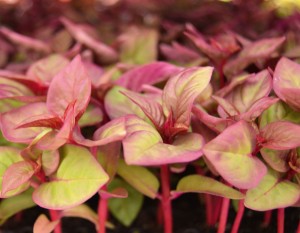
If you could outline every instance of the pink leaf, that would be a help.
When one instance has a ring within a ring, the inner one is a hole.
[[[274,90],[277,96],[289,105],[299,111],[300,109],[300,100],[296,97],[299,95],[300,91],[300,77],[299,79],[300,66],[298,63],[294,62],[293,61],[283,57],[279,61],[276,66],[274,73],[274,77],[273,82]]]
[[[266,166],[256,157],[251,155],[256,145],[256,133],[252,126],[244,121],[239,121],[239,122],[227,128],[218,136],[204,146],[203,150],[205,157],[209,160],[220,175],[228,182],[234,186],[243,189],[248,189],[256,186],[267,172]]]
[[[156,62],[145,65],[139,66],[129,71],[124,74],[117,80],[116,84],[126,88],[133,91],[140,92],[142,87],[142,85],[146,84],[150,85],[164,81],[171,77],[173,75],[177,73],[182,70],[182,68],[165,62]]]
[[[279,99],[278,98],[270,97],[263,97],[255,102],[248,110],[247,112],[240,115],[240,119],[242,119],[248,121],[253,121],[258,117],[267,109],[272,105],[279,101]]]
[[[58,220],[51,222],[48,219],[44,214],[41,214],[35,222],[34,225],[33,229],[33,233],[51,233],[55,228],[58,225],[59,221],[60,220]]]
[[[283,150],[292,149],[300,146],[300,126],[296,124],[286,121],[277,121],[268,124],[261,130],[260,135],[263,139],[262,146],[266,148],[278,150]]]
[[[230,102],[230,103],[234,105],[237,110],[241,113],[243,113],[247,111],[253,104],[255,102],[259,99],[260,99],[269,95],[269,94],[272,89],[272,80],[270,75],[268,71],[267,70],[263,70],[254,76],[251,75],[247,77],[247,78],[244,82],[237,86],[229,93],[224,97]]]
[[[31,163],[26,161],[21,161],[16,163],[15,163],[8,167],[3,176],[2,187],[1,196],[3,196],[8,192],[14,189],[15,189],[29,181],[32,176],[34,175],[35,171],[35,170]]]
[[[228,62],[224,67],[224,71],[227,76],[229,76],[240,73],[242,70],[252,63],[257,61],[259,59],[266,59],[270,57],[283,43],[285,41],[285,37],[280,37],[276,38],[272,38],[259,40],[252,43],[246,46],[239,54],[236,58]]]
[[[68,142],[72,141],[73,134],[73,130],[75,126],[75,115],[74,113],[75,109],[75,105],[71,105],[67,108],[65,116],[64,123],[61,128],[57,131],[52,131],[48,133],[40,139],[37,143],[37,148],[44,150],[56,150],[63,145]]]
[[[34,81],[38,83],[42,86],[49,86],[54,76],[57,74],[65,67],[69,64],[69,60],[62,56],[57,54],[53,54],[49,56],[37,61],[31,65],[29,69],[27,71],[26,75],[29,79]]]
[[[198,109],[200,108],[194,107],[192,109],[193,114],[201,121],[201,122],[214,131],[218,133],[220,133],[226,128],[230,125],[234,123],[234,120],[228,119],[224,119],[212,116],[207,113],[203,110]]]
[[[18,128],[19,125],[31,118],[32,119],[37,118],[37,119],[41,116],[48,114],[48,110],[45,103],[39,103],[34,103],[15,109],[3,114],[0,119],[1,129],[4,137],[8,140],[13,142],[30,143],[37,135],[43,131],[43,128]]]
[[[86,32],[79,26],[75,24],[66,18],[60,18],[61,21],[73,37],[79,42],[83,44],[94,51],[99,57],[103,62],[112,62],[117,60],[118,55],[115,50],[101,42],[95,39]]]
[[[49,87],[47,98],[47,106],[50,112],[59,117],[63,119],[67,108],[70,104],[74,103],[74,113],[77,119],[83,114],[89,102],[91,93],[91,81],[81,61],[80,55],[73,59],[71,63],[55,76]]]
[[[74,139],[76,143],[89,147],[99,146],[118,141],[120,141],[125,137],[127,133],[126,128],[126,123],[132,116],[128,116],[120,118],[119,118],[112,120],[103,126],[98,129],[94,134],[94,140],[85,139],[78,131],[78,130],[74,132],[73,137],[73,141]]]
[[[151,95],[144,95],[136,93],[129,91],[123,91],[121,93],[128,97],[131,101],[138,105],[145,114],[158,129],[161,125],[162,125],[164,121],[164,117],[161,104],[160,104],[153,98],[151,98]]]
[[[48,45],[43,42],[39,40],[28,37],[17,33],[3,26],[1,27],[0,28],[0,32],[4,35],[10,40],[14,43],[30,49],[34,49],[34,50],[46,53],[49,53],[51,49],[50,48]]]
[[[163,111],[166,118],[172,116],[174,123],[175,128],[189,128],[190,120],[192,105],[197,96],[206,88],[210,81],[213,69],[212,67],[203,67],[199,68],[197,67],[186,69],[179,73],[168,81],[164,88],[162,97],[163,101]]]

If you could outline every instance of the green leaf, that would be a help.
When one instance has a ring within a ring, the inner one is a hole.
[[[122,34],[120,38],[121,42],[121,53],[120,51],[121,62],[133,64],[135,65],[140,64],[145,64],[157,60],[157,52],[158,36],[158,32],[155,28],[138,27],[132,26],[126,30],[126,33]]]
[[[125,92],[128,90],[124,88],[119,86],[115,86],[112,88],[106,93],[104,101],[106,111],[110,118],[113,119],[124,116],[128,114],[134,114],[145,120],[149,120],[148,118],[140,108],[127,97],[123,94],[120,92]]]
[[[108,203],[109,209],[113,216],[120,221],[123,225],[128,226],[130,226],[137,216],[142,206],[143,202],[143,195],[137,191],[128,184],[122,180],[120,179],[115,179],[109,184],[108,189],[109,191],[119,187],[125,188],[128,192],[128,197],[124,199],[123,198],[119,198],[109,199]]]
[[[73,145],[65,145],[60,152],[61,157],[61,161],[54,178],[50,182],[44,183],[35,190],[33,194],[33,200],[39,205],[45,208],[58,209],[66,209],[80,204],[86,201],[92,196],[108,181],[108,177],[92,154],[85,148]]]
[[[2,193],[2,186],[5,173],[10,166],[16,163],[24,161],[20,154],[20,150],[15,148],[9,147],[0,147],[0,193]],[[18,187],[11,190],[2,195],[1,198],[5,198],[13,196],[18,194],[22,192],[28,188],[29,186],[29,182],[26,182]]]
[[[32,198],[32,194],[33,190],[32,189],[28,189],[28,190],[19,195],[1,200],[0,205],[0,225],[4,224],[7,219],[19,212],[28,208],[30,208],[36,205],[33,201]]]
[[[245,201],[245,206],[249,208],[254,210],[263,211],[291,206],[296,203],[299,199],[300,195],[300,186],[287,180],[283,180],[279,172],[269,169],[267,174],[262,180],[257,187],[254,188],[247,191]]]
[[[222,183],[211,178],[199,175],[190,175],[181,179],[178,184],[176,189],[177,190],[172,192],[173,194],[188,193],[206,193],[214,195],[228,198],[233,199],[242,199],[244,198],[244,194]]]
[[[157,178],[154,174],[144,167],[138,166],[127,165],[124,161],[125,160],[119,160],[117,173],[132,186],[137,190],[143,194],[151,198],[156,198],[159,186],[159,182]]]
[[[278,102],[272,105],[266,110],[264,111],[260,117],[259,121],[259,125],[260,129],[264,127],[268,124],[273,122],[282,120],[287,121],[289,121],[298,124],[300,123],[300,112],[297,112],[290,108],[288,105],[281,101]]]

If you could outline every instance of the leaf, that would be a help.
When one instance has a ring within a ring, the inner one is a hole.
[[[191,113],[192,105],[197,96],[206,88],[210,81],[213,69],[212,67],[203,67],[201,68],[190,68],[186,69],[170,79],[165,86],[163,92],[162,101],[163,99],[163,111],[165,116],[169,117],[171,113],[174,120],[176,128],[188,128],[190,123],[190,117]]]
[[[98,228],[98,216],[88,205],[82,204],[68,209],[63,210],[61,213],[62,217],[77,217],[85,219],[91,222]]]
[[[45,129],[39,128],[34,127],[30,128],[16,128],[20,125],[25,121],[32,119],[38,118],[41,116],[48,114],[48,111],[45,103],[39,102],[41,103],[35,103],[29,104],[24,106],[10,111],[1,115],[0,121],[2,134],[7,140],[12,142],[29,143],[40,133]]]
[[[144,64],[152,62],[157,60],[157,47],[159,34],[156,28],[131,26],[132,27],[127,28],[125,32],[119,38],[121,45],[120,58],[121,62],[132,64]]]
[[[20,161],[12,164],[6,169],[3,175],[2,180],[1,197],[3,197],[10,191],[18,189],[20,187],[25,186],[29,187],[30,183],[29,181],[30,179],[34,174],[36,169],[33,166],[30,162],[26,161]]]
[[[226,100],[233,104],[240,113],[244,113],[245,112],[258,100],[269,95],[269,94],[272,89],[272,80],[270,75],[268,71],[267,70],[263,70],[255,75],[256,76],[249,76],[246,80],[246,81],[239,85],[234,88],[230,93],[225,96]]]
[[[234,123],[235,122],[231,119],[224,119],[212,116],[205,112],[204,110],[194,106],[192,109],[193,114],[204,124],[209,128],[215,132],[220,133],[226,128],[230,125]]]
[[[103,198],[107,199],[112,198],[126,198],[128,197],[128,193],[126,189],[119,187],[120,188],[115,188],[115,189],[110,191],[102,190],[100,188],[99,193],[100,197]]]
[[[139,107],[153,124],[156,128],[158,128],[163,125],[164,121],[163,111],[162,108],[161,104],[156,101],[155,98],[156,96],[149,95],[144,95],[136,93],[129,91],[124,91],[120,93],[124,94],[127,97]]]
[[[182,68],[166,62],[155,62],[148,64],[139,66],[130,70],[121,76],[116,82],[116,84],[133,91],[138,92],[142,91],[142,86],[146,84],[148,85],[152,85],[166,80],[177,73],[182,70]]]
[[[42,41],[25,36],[15,32],[7,28],[8,27],[1,26],[0,29],[1,34],[2,34],[15,44],[20,45],[24,47],[29,49],[33,49],[37,51],[45,53],[49,53],[51,50],[49,46]]]
[[[60,129],[56,131],[51,131],[40,138],[36,144],[36,147],[41,150],[56,150],[60,147],[68,142],[74,141],[73,140],[72,135],[75,124],[74,104],[69,106],[68,106],[67,110],[66,108],[64,123]]]
[[[239,73],[245,68],[252,63],[253,63],[260,59],[266,59],[270,57],[283,43],[285,41],[285,37],[279,37],[277,38],[271,38],[259,40],[249,44],[242,50],[236,58],[226,63],[224,67],[224,72],[227,76],[231,76]]]
[[[117,170],[118,162],[120,158],[121,152],[121,144],[120,140],[115,142],[109,143],[105,145],[97,147],[97,155],[96,157],[106,173],[108,174],[109,178],[108,184],[112,179],[113,179],[116,174]]]
[[[35,204],[32,199],[32,194],[33,190],[32,189],[28,189],[28,190],[16,196],[11,197],[1,200],[0,205],[0,226],[5,223],[7,219],[23,210],[33,207]]]
[[[39,206],[50,209],[64,209],[73,207],[82,203],[89,199],[92,196],[108,181],[108,177],[91,153],[86,149],[82,147],[71,145],[67,145],[62,148],[60,155],[61,155],[61,161],[56,173],[54,179],[39,186],[33,193],[33,199]]]
[[[159,185],[159,182],[157,178],[154,174],[144,167],[140,166],[131,166],[126,164],[123,160],[119,160],[117,172],[121,177],[133,187],[141,193],[153,199],[157,197]]]
[[[258,117],[267,109],[271,106],[277,103],[279,100],[278,98],[268,97],[263,97],[255,102],[248,110],[247,112],[243,113],[240,115],[240,119],[242,119],[248,121],[253,121]]]
[[[259,119],[259,128],[263,128],[265,126],[269,123],[282,120],[283,121],[289,121],[297,124],[300,123],[300,112],[297,112],[291,109],[288,105],[281,101],[279,101],[272,105],[266,110],[264,111]]]
[[[108,206],[110,211],[114,217],[124,225],[128,227],[129,226],[130,226],[137,216],[141,209],[143,202],[143,195],[138,192],[125,182],[120,179],[114,179],[112,183],[111,182],[108,188],[110,190],[116,189],[114,188],[119,187],[125,188],[128,192],[128,197],[124,199],[117,198],[111,199],[108,200]]]
[[[266,125],[260,132],[260,135],[264,141],[262,142],[262,146],[269,149],[282,150],[286,150],[298,147],[300,146],[300,126],[296,124],[286,121],[277,121]]]
[[[184,33],[196,46],[199,49],[210,58],[214,60],[215,60],[219,59],[223,57],[221,50],[217,49],[218,48],[212,46],[206,42],[203,36],[204,35],[201,35],[193,25],[189,24],[187,24],[186,27],[187,31]]]
[[[0,99],[9,97],[24,96],[33,96],[33,94],[31,90],[24,85],[18,82],[11,79],[5,78],[0,76]]]
[[[4,190],[4,191],[8,191],[6,193],[2,193],[3,191],[3,181],[5,177],[4,177],[6,172],[9,168],[11,166],[19,162],[22,162],[23,160],[20,154],[20,150],[12,147],[6,147],[2,146],[1,148],[0,146],[0,182],[1,198],[5,198],[13,196],[18,194],[24,191],[29,188],[29,184],[30,183],[26,182],[19,186],[9,191],[10,190]],[[4,182],[7,182],[7,178],[6,181]]]
[[[231,117],[239,115],[239,113],[238,111],[230,102],[223,98],[215,96],[212,96],[212,97],[218,104],[219,105],[218,110],[218,114],[223,118]]]
[[[55,228],[58,225],[59,221],[60,220],[52,221],[54,222],[49,221],[49,219],[45,216],[47,215],[41,214],[37,219],[34,224],[33,229],[33,233],[51,233]]]
[[[283,57],[279,61],[276,66],[274,73],[273,84],[274,90],[277,96],[293,108],[299,111],[300,109],[300,102],[298,98],[296,97],[299,95],[300,91],[300,79],[298,75],[300,70],[300,65],[293,61],[287,58]]]
[[[256,186],[266,173],[266,167],[259,159],[251,154],[256,145],[256,134],[252,126],[244,121],[240,121],[235,124],[228,127],[218,136],[204,146],[203,151],[206,157],[213,165],[219,174],[228,182],[234,186],[243,189],[248,189]]]
[[[83,145],[88,147],[101,146],[114,142],[120,141],[126,136],[127,132],[126,127],[127,121],[131,119],[134,116],[128,116],[120,118],[119,118],[112,120],[101,127],[94,133],[94,137],[95,141],[87,139],[84,138],[80,133],[75,131],[73,135],[73,140],[75,140],[77,144]]]
[[[123,147],[125,160],[128,165],[143,165],[150,166],[168,164],[189,162],[198,158],[203,154],[201,150],[204,142],[202,137],[198,134],[190,133],[183,135],[178,135],[172,144],[164,144],[162,139],[160,135],[152,126],[145,122],[141,118],[133,117],[128,120],[126,125],[127,135],[123,141]]]
[[[86,110],[78,122],[79,126],[82,127],[91,126],[95,125],[99,123],[103,120],[103,114],[102,109],[94,105],[90,104],[89,104]]]
[[[74,113],[78,120],[84,112],[89,102],[91,93],[91,81],[82,63],[79,55],[73,59],[71,63],[58,73],[53,79],[49,87],[47,98],[47,107],[50,112],[55,115],[63,119],[65,115],[65,111],[70,104],[74,104]]]
[[[199,175],[189,175],[182,178],[177,185],[176,191],[172,191],[172,194],[191,193],[207,193],[213,195],[219,196],[232,199],[242,199],[244,198],[244,194],[214,179],[207,177]]]
[[[121,92],[126,92],[126,89],[119,86],[115,86],[109,90],[106,94],[105,96],[104,103],[105,109],[109,117],[112,119],[125,116],[129,114],[134,114],[138,116],[143,119],[147,119],[146,115],[144,113],[137,104],[134,103]]]
[[[42,154],[42,168],[46,176],[49,176],[55,172],[59,165],[60,159],[59,153],[58,150],[50,151],[44,150]]]
[[[287,162],[287,158],[289,151],[285,150],[273,150],[265,148],[261,148],[260,152],[263,158],[268,164],[270,167],[276,171],[283,172],[288,172],[289,168],[290,169]]]
[[[48,55],[49,56],[35,62],[31,65],[27,71],[26,76],[32,80],[38,83],[42,86],[49,86],[54,76],[57,74],[64,68],[69,64],[69,60],[62,56],[63,55],[55,54]]]
[[[299,200],[300,194],[300,186],[287,180],[282,180],[280,173],[270,169],[266,175],[256,187],[247,191],[245,201],[245,206],[248,208],[259,211],[264,211],[292,206],[294,204]]]
[[[114,49],[95,39],[84,30],[78,25],[75,24],[66,18],[61,16],[60,20],[66,28],[71,35],[80,43],[86,46],[94,51],[97,55],[100,60],[106,63],[108,63],[116,61],[118,57],[118,55]]]
[[[171,61],[177,63],[184,64],[188,63],[196,62],[199,64],[207,63],[207,59],[203,57],[202,57],[195,51],[176,42],[172,42],[171,46],[167,44],[160,44],[159,48],[164,57],[169,61]]]

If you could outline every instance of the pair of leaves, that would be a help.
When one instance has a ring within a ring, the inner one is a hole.
[[[51,132],[43,138],[40,143],[42,148],[52,149],[56,149],[69,140],[72,135],[72,131],[78,121],[83,114],[89,102],[91,91],[91,82],[88,76],[79,56],[77,56],[70,64],[54,77],[49,87],[46,103],[37,103],[29,104],[23,107],[13,110],[2,115],[1,120],[1,127],[4,137],[11,141],[18,142],[29,143],[40,133],[48,127],[59,131],[57,132]]]

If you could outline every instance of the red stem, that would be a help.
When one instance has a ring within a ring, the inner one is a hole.
[[[221,210],[220,220],[217,233],[225,233],[227,221],[228,213],[229,209],[230,199],[226,198],[223,198]]]
[[[220,214],[221,207],[222,203],[222,199],[221,197],[213,196],[212,197],[214,201],[213,200],[214,212],[212,218],[212,225],[215,225],[218,221]]]
[[[50,215],[51,221],[54,221],[59,220],[59,222],[57,226],[55,227],[54,232],[55,233],[62,233],[62,229],[60,219],[60,212],[57,210],[49,209],[49,213]]]
[[[232,228],[231,233],[238,233],[238,232],[240,225],[244,212],[245,208],[244,204],[244,200],[240,200],[239,203],[237,215],[236,215],[234,223]]]
[[[157,222],[160,227],[163,223],[163,213],[162,202],[159,202],[157,210]]]
[[[168,165],[162,165],[161,168],[161,173],[162,193],[162,198],[161,200],[163,212],[164,226],[164,233],[172,233],[173,231],[172,209],[170,195],[170,177]]]
[[[264,220],[262,224],[262,227],[266,228],[267,227],[268,227],[271,221],[272,213],[272,212],[270,209],[268,212],[267,210],[264,214]]]
[[[212,226],[214,225],[213,218],[212,197],[210,194],[204,194],[205,198],[206,210],[206,223],[208,226]]]
[[[284,219],[285,217],[284,208],[279,208],[277,211],[277,233],[284,233]]]
[[[298,226],[296,232],[296,233],[300,233],[300,223],[299,221]]]
[[[98,215],[98,222],[99,224],[97,232],[100,233],[106,233],[106,223],[108,216],[108,199],[106,198],[104,198],[99,195],[98,210],[97,209]],[[102,189],[106,190],[106,189],[105,185]]]

